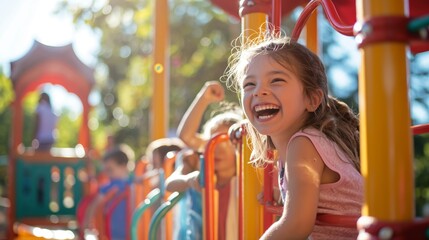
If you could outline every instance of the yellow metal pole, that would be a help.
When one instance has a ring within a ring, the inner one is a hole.
[[[361,67],[359,75],[359,89],[361,132],[361,171],[365,181],[365,201],[362,211],[363,215],[375,217],[380,220],[393,221],[406,221],[414,218],[413,171],[412,152],[411,147],[410,114],[408,97],[406,43],[381,42],[367,45],[360,49],[361,59]],[[405,12],[404,6],[408,4],[402,0],[357,0],[358,21],[362,21],[379,16],[403,16]]]
[[[247,145],[247,141],[243,140],[243,154],[243,192],[241,193],[243,197],[243,220],[244,228],[243,239],[249,240],[258,239],[263,234],[262,207],[257,200],[257,196],[261,191],[260,181],[258,179],[257,170],[248,163],[250,158],[250,150]],[[250,13],[242,16],[242,23],[243,43],[259,36],[264,33],[267,28],[268,15],[264,13]],[[263,30],[260,33],[259,30]]]
[[[308,49],[309,49],[316,54],[319,54],[319,48],[318,29],[318,19],[317,21],[318,14],[318,10],[316,9],[311,15],[308,20],[305,29],[305,35],[306,45]]]
[[[155,3],[154,37],[153,43],[154,47],[153,76],[153,93],[151,107],[150,130],[150,137],[152,141],[167,136],[169,114],[169,100],[168,96],[169,86],[169,19],[169,13],[168,0],[156,0]]]

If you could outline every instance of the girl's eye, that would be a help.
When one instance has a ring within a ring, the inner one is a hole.
[[[270,82],[274,83],[287,82],[283,79],[279,78],[276,78],[274,79]]]
[[[254,86],[256,85],[252,82],[245,82],[242,87],[244,89],[248,87]]]

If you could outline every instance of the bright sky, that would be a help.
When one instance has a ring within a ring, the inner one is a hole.
[[[0,0],[0,37],[0,66],[6,75],[10,76],[10,62],[20,58],[31,48],[34,38],[46,45],[59,46],[66,45],[73,41],[73,46],[78,57],[86,64],[90,66],[94,66],[96,62],[96,53],[99,47],[98,38],[89,27],[83,26],[77,28],[73,25],[71,15],[64,13],[54,14],[60,0]],[[59,86],[47,85],[43,90],[47,91],[55,101],[52,101],[54,109],[58,114],[64,106],[76,113],[81,112],[82,107],[77,97],[68,93],[65,89]],[[97,103],[97,99],[90,99],[93,103]]]

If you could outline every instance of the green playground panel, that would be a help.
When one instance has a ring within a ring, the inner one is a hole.
[[[42,162],[28,161],[19,158],[16,163],[16,216],[18,220],[27,217],[47,217],[53,215],[75,215],[76,207],[80,200],[83,194],[83,185],[78,176],[79,170],[85,168],[85,159],[70,163],[64,162],[58,163],[54,161],[46,161]],[[69,167],[73,170],[74,184],[71,189],[73,202],[70,206],[70,198],[66,201],[64,201],[65,185],[65,170]],[[59,169],[59,175],[58,182],[52,182],[51,173],[53,166]],[[51,191],[54,186],[58,195],[52,198]],[[52,201],[53,198],[57,201]]]

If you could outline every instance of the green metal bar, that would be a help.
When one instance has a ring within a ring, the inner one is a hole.
[[[168,212],[169,211],[182,199],[185,194],[177,192],[173,192],[169,197],[167,201],[164,203],[157,209],[152,217],[150,224],[149,233],[149,240],[156,240],[157,238],[157,234],[159,226],[162,220]]]
[[[131,233],[131,239],[133,240],[137,240],[138,238],[137,233],[137,229],[138,223],[140,219],[144,212],[158,200],[161,196],[161,191],[158,187],[149,193],[144,201],[138,205],[136,209],[134,211],[132,216]]]
[[[429,25],[429,15],[425,16],[424,16],[411,20],[408,25],[408,30],[414,32],[416,32],[423,28],[428,27]]]

